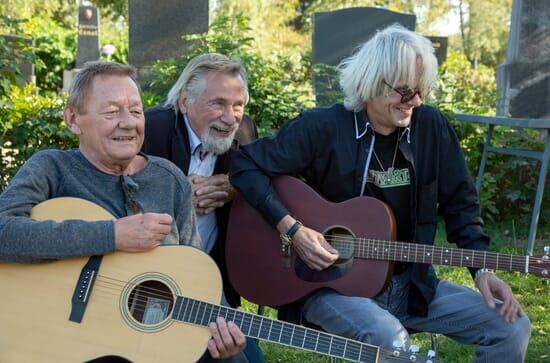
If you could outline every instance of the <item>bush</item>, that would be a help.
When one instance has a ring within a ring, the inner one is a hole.
[[[440,68],[440,86],[436,98],[436,106],[446,114],[455,129],[465,153],[468,166],[473,178],[477,177],[478,169],[488,129],[486,125],[471,123],[464,123],[457,121],[455,113],[462,113],[493,116],[497,97],[494,70],[483,66],[473,69],[464,55],[450,54],[446,63]],[[480,203],[484,217],[491,220],[504,218],[531,211],[535,193],[538,174],[538,168],[533,167],[533,161],[522,158],[490,153],[488,158],[479,196]],[[491,143],[496,146],[532,149],[542,149],[544,145],[534,130],[524,130],[520,132],[504,127],[495,127]]]
[[[1,101],[4,105],[0,110],[0,168],[2,172],[0,179],[0,191],[4,189],[8,182],[27,159],[39,150],[51,148],[59,148],[66,149],[78,146],[78,141],[63,124],[63,115],[64,101],[56,97],[38,95],[36,86],[30,84],[23,88],[12,86],[8,95],[2,96]]]
[[[34,40],[34,45],[36,82],[42,91],[46,91],[57,92],[61,91],[63,84],[63,71],[74,68],[76,52],[76,29],[67,29],[50,18],[36,17],[29,20],[26,26],[26,31]]]
[[[150,91],[157,95],[156,99],[163,99],[167,94],[169,89],[176,81],[188,61],[199,54],[210,52],[216,52],[240,58],[247,72],[249,85],[250,100],[245,112],[257,121],[260,134],[265,135],[273,133],[285,122],[296,116],[300,108],[313,106],[311,87],[308,82],[309,74],[301,59],[292,60],[279,55],[268,57],[263,56],[255,49],[254,40],[249,35],[248,19],[241,14],[230,17],[219,16],[211,25],[208,32],[203,34],[184,36],[185,39],[193,42],[188,53],[180,58],[160,61],[152,65],[153,80],[150,87]]]
[[[4,29],[11,37],[0,36],[0,97],[9,93],[12,85],[22,80],[22,65],[26,62],[32,62],[34,58],[30,45],[24,41],[22,27],[24,20],[15,19],[5,16],[0,16],[0,29]],[[0,108],[5,106],[0,103]]]

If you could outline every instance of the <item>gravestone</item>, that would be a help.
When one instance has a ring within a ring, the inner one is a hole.
[[[430,36],[425,36],[432,42],[432,46],[434,47],[436,57],[439,65],[443,64],[446,60],[448,44],[448,37]]]
[[[77,47],[76,68],[81,68],[86,62],[99,60],[99,16],[98,9],[93,6],[79,6],[79,15]]]
[[[184,54],[189,44],[182,39],[182,35],[208,32],[209,21],[209,2],[205,0],[198,1],[190,0],[165,0],[157,2],[149,0],[129,0],[129,63],[139,68],[151,65],[157,60],[171,58],[177,58]]]
[[[512,15],[506,59],[506,63],[501,65],[497,69],[497,85],[500,91],[500,98],[497,104],[497,115],[506,117],[509,113],[512,117],[525,118],[550,118],[550,7],[547,0],[513,0]]]
[[[336,94],[340,93],[336,73],[333,67],[337,66],[341,60],[350,56],[357,47],[371,38],[375,32],[397,22],[406,28],[414,31],[416,19],[415,15],[399,13],[380,8],[364,7],[357,7],[338,10],[330,12],[320,12],[314,14],[313,51],[313,64],[322,71],[314,74],[314,82],[317,104],[332,103]]]

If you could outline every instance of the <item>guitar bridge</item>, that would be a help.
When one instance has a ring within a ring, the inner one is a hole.
[[[280,252],[281,256],[281,267],[286,268],[290,268],[291,266],[291,245],[285,239],[281,238],[281,248]]]
[[[87,304],[89,295],[93,287],[103,256],[91,256],[83,268],[78,279],[72,298],[72,307],[69,320],[78,323],[82,321]]]

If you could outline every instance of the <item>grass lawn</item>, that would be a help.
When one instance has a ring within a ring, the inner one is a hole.
[[[535,276],[514,272],[504,272],[500,271],[496,274],[510,285],[532,322],[532,332],[526,362],[531,363],[550,363],[550,285],[544,285],[543,280]],[[517,227],[511,223],[487,224],[485,230],[493,238],[492,250],[505,253],[524,254],[529,222],[522,223],[525,227],[516,232]],[[267,363],[279,362],[283,363],[322,362],[328,362],[328,358],[320,355],[266,342],[259,342]],[[474,355],[475,347],[461,345],[443,336],[438,337],[438,356],[441,361],[447,363],[462,363],[471,362]],[[473,282],[467,268],[436,267],[438,278],[473,287]],[[550,228],[540,225],[534,255],[542,254],[542,247],[550,244]],[[425,333],[412,335],[413,343],[419,345],[424,353],[431,347],[430,335]],[[438,231],[437,244],[446,246],[444,229]],[[256,312],[256,306],[245,301],[245,310]],[[267,308],[264,314],[275,318],[277,314],[274,310]]]

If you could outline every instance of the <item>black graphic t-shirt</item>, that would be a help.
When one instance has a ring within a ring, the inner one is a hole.
[[[397,240],[407,242],[411,240],[410,195],[411,174],[406,160],[398,148],[398,138],[401,134],[400,128],[388,136],[376,133],[374,151],[370,163],[367,180],[366,191],[366,195],[374,197],[383,201],[389,205],[393,212],[396,219],[397,229]],[[396,271],[398,271],[407,265],[397,264]]]

